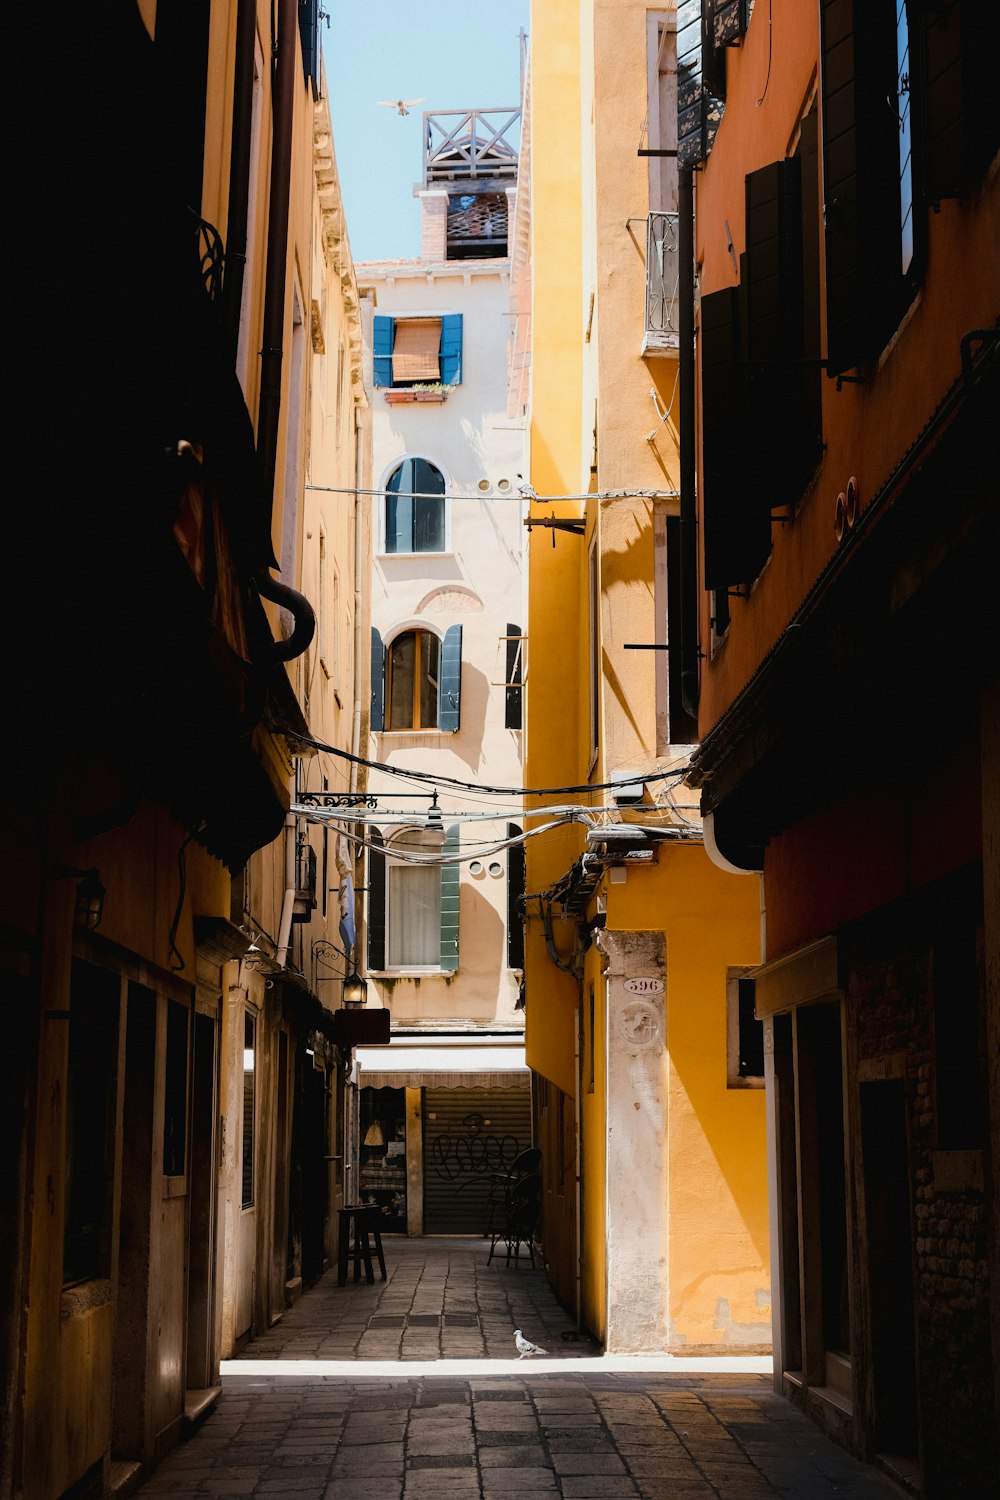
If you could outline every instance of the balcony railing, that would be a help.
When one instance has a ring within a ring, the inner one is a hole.
[[[518,107],[424,112],[424,186],[474,184],[474,191],[480,191],[494,182],[517,181],[520,111]]]
[[[674,350],[678,347],[678,213],[657,211],[649,214],[647,221],[646,292],[644,352]]]

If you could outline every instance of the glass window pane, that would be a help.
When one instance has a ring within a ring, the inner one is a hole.
[[[414,728],[414,669],[417,635],[413,632],[407,632],[393,642],[390,649],[389,712],[389,730]]]

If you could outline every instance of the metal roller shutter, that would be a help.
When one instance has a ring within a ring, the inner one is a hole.
[[[423,1099],[424,1143],[424,1233],[429,1234],[484,1234],[487,1214],[486,1206],[491,1174],[503,1171],[518,1153],[532,1144],[531,1095],[528,1089],[503,1089],[425,1088]]]

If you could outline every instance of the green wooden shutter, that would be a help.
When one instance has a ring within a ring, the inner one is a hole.
[[[523,913],[520,903],[525,891],[526,875],[525,853],[523,843],[509,845],[507,855],[507,968],[524,970],[524,936]],[[507,829],[508,838],[518,837],[522,831],[519,825],[510,822]]]
[[[386,863],[382,836],[377,829],[372,829],[369,834],[367,912],[368,966],[370,971],[384,971],[386,960]]]
[[[384,728],[385,694],[385,650],[382,638],[378,630],[373,627],[371,633],[371,693],[370,726],[371,732],[381,732]]]
[[[443,731],[456,732],[460,728],[461,687],[462,625],[454,625],[447,630],[442,643],[439,672],[439,708],[438,727]]]
[[[391,317],[376,315],[373,321],[373,350],[374,362],[373,383],[375,387],[391,387],[393,383],[391,358],[394,339],[394,321]]]
[[[441,339],[439,351],[440,378],[443,385],[456,385],[462,382],[463,314],[452,314],[443,316],[441,322]]]
[[[452,973],[458,969],[459,957],[459,944],[460,866],[456,863],[442,863],[441,868],[441,970]],[[455,824],[447,828],[443,856],[445,860],[455,860],[459,852],[459,825]]]

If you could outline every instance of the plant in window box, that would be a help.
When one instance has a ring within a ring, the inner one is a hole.
[[[451,391],[455,389],[454,385],[437,382],[415,384],[405,388],[390,388],[385,391],[386,401],[390,404],[398,404],[420,402],[443,403]]]

